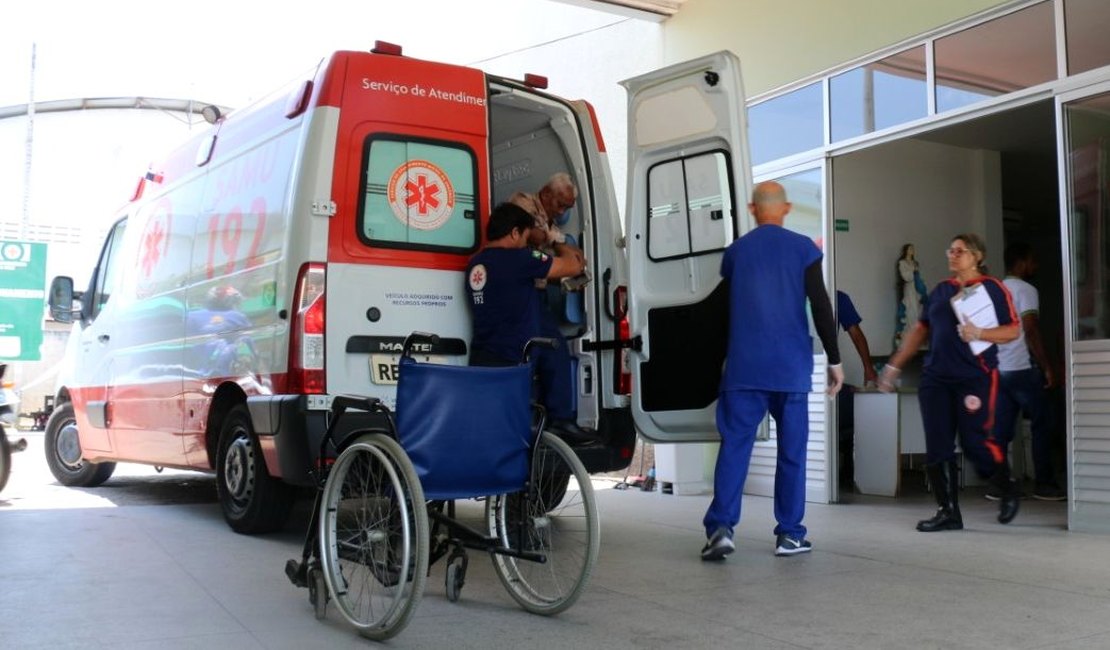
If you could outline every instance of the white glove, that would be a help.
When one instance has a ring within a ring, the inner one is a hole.
[[[975,325],[967,320],[965,320],[957,326],[958,334],[962,341],[967,342],[978,341],[981,337],[983,329]]]
[[[877,381],[877,386],[880,392],[891,393],[896,390],[896,383],[901,373],[901,370],[889,364],[885,364],[882,370]]]
[[[827,392],[828,396],[834,396],[839,392],[843,385],[844,381],[844,372],[841,364],[837,364],[828,366],[828,375],[829,379],[828,383]]]

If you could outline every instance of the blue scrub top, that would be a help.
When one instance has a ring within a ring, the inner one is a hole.
[[[836,316],[839,325],[844,331],[848,331],[851,327],[861,323],[862,319],[850,298],[844,291],[837,290],[836,294],[837,302],[837,312]]]
[[[787,392],[809,392],[812,386],[813,344],[809,331],[805,285],[805,270],[823,256],[812,239],[775,225],[762,225],[735,241],[725,250],[720,273],[729,284],[729,326],[728,349],[720,390],[761,390]]]
[[[527,248],[486,248],[471,258],[467,268],[467,286],[473,325],[472,350],[484,352],[510,362],[520,361],[524,344],[530,339],[541,335],[540,321],[541,295],[535,284],[535,279],[546,278],[554,259],[538,250]]]

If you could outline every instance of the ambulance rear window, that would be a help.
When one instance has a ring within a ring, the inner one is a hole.
[[[463,253],[474,252],[479,240],[476,187],[477,172],[474,153],[467,148],[450,142],[411,139],[375,134],[365,140],[362,169],[363,191],[360,197],[358,226],[360,239],[369,246]]]

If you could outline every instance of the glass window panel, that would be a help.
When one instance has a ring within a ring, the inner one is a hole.
[[[727,158],[723,152],[712,152],[657,164],[649,170],[648,179],[649,204],[648,239],[648,251],[650,259],[665,259],[724,249],[734,239],[732,194]]]
[[[927,89],[924,45],[832,77],[830,84],[831,124],[831,140],[836,141],[861,135],[925,117],[927,113]]]
[[[823,127],[823,98],[821,83],[815,83],[784,95],[749,107],[748,112],[749,140],[753,164],[757,165],[801,152],[820,147],[824,144]]]
[[[648,243],[649,257],[653,259],[663,259],[688,254],[690,250],[689,236],[682,173],[682,160],[674,160],[655,166],[650,170],[648,179],[649,201]]]
[[[1038,4],[940,39],[935,42],[935,71],[937,112],[946,111],[1042,83],[1056,78],[1056,64],[1054,14],[1051,1]]]
[[[1066,0],[1064,5],[1065,21],[1065,34],[1069,74],[1076,74],[1110,64],[1110,40],[1107,36],[1110,32],[1110,4],[1104,0]]]
[[[728,189],[728,171],[723,153],[698,156],[686,160],[687,199],[691,225],[691,248],[694,253],[721,249],[732,241],[732,208],[731,199]]]
[[[363,240],[378,246],[453,251],[471,251],[477,242],[475,161],[470,151],[451,145],[409,141],[371,138],[367,140],[364,193],[361,208],[359,228]]]
[[[1071,187],[1070,210],[1072,284],[1075,336],[1077,340],[1110,339],[1110,188],[1110,93],[1064,105],[1068,140],[1068,162]]]

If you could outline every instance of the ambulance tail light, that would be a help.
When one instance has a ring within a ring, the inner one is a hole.
[[[322,394],[326,392],[324,355],[325,313],[326,302],[325,298],[326,274],[324,265],[319,263],[308,263],[303,266],[299,272],[293,304],[295,309],[291,324],[290,366],[288,392],[292,394]]]
[[[632,391],[631,356],[631,350],[627,347],[620,347],[616,361],[614,393],[618,394],[631,395]],[[614,292],[614,301],[615,315],[617,319],[618,337],[619,341],[628,341],[631,337],[627,306],[627,286],[618,286]]]

